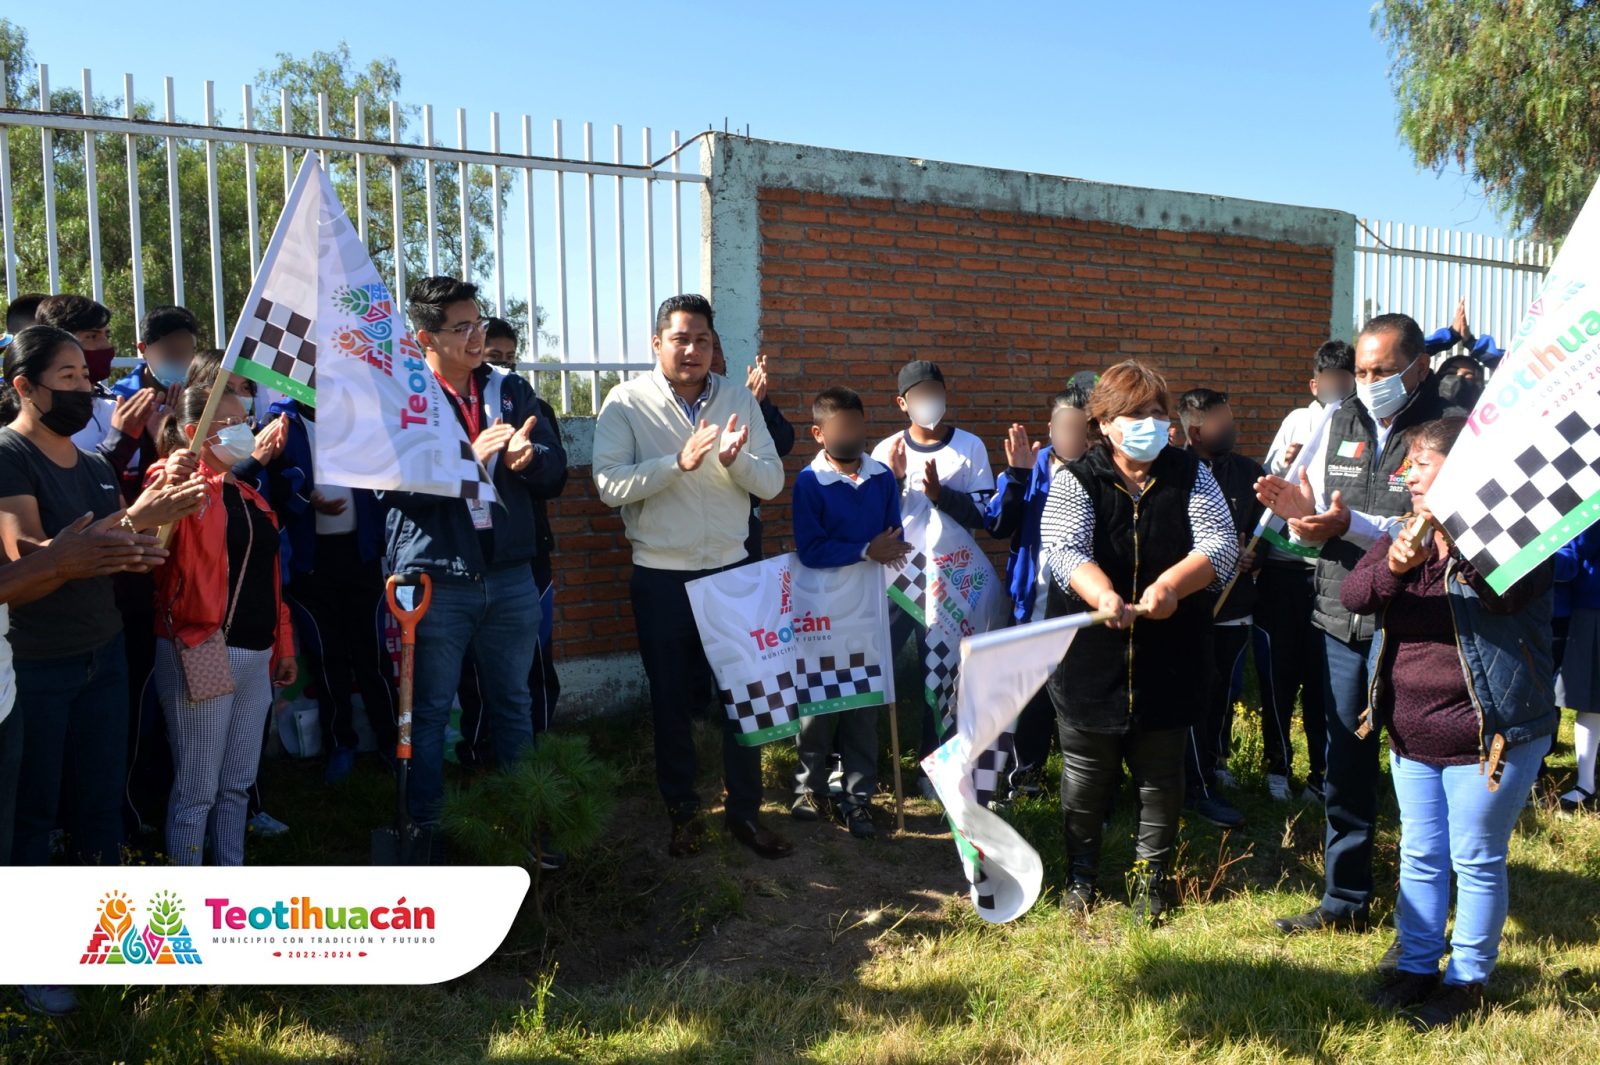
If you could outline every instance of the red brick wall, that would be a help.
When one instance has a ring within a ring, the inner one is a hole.
[[[1189,233],[872,198],[766,188],[760,195],[761,343],[773,381],[772,396],[797,427],[798,444],[787,462],[791,477],[815,452],[808,433],[810,399],[824,386],[843,383],[862,394],[875,440],[905,426],[894,400],[898,366],[915,357],[939,361],[947,379],[951,419],[989,442],[992,464],[1003,466],[1000,438],[1014,419],[1043,439],[1049,398],[1071,374],[1135,356],[1164,372],[1174,392],[1202,385],[1227,391],[1240,422],[1242,450],[1262,455],[1284,413],[1305,402],[1310,356],[1327,335],[1335,263],[1333,249],[1215,233]],[[562,588],[558,657],[633,648],[631,615],[627,603],[628,554],[615,513],[597,503],[586,469],[577,472],[554,512],[561,552],[555,561]],[[791,550],[787,492],[765,507],[768,552]]]

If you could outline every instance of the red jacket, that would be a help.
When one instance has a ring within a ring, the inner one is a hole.
[[[169,557],[155,572],[155,627],[157,635],[178,641],[185,647],[196,646],[222,627],[229,593],[229,568],[226,557],[227,516],[222,497],[223,477],[201,463],[200,470],[207,482],[208,496],[199,513],[176,522],[168,545]],[[289,611],[282,598],[281,583],[275,582],[275,603],[278,615],[273,653],[274,663],[295,655]],[[234,482],[244,499],[266,513],[276,529],[277,517],[260,493],[244,482]],[[145,484],[156,482],[164,470],[163,459],[150,467]],[[274,542],[274,566],[278,551]]]

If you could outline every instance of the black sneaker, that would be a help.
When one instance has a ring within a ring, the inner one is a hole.
[[[1292,917],[1275,919],[1274,925],[1282,934],[1291,935],[1314,931],[1327,930],[1365,932],[1369,925],[1369,915],[1365,910],[1343,915],[1334,914],[1318,906],[1310,911]]]
[[[1409,1018],[1411,1026],[1420,1033],[1453,1024],[1463,1017],[1475,1016],[1483,1011],[1483,983],[1453,984],[1440,984],[1432,996],[1415,1009]]]
[[[1224,829],[1236,829],[1245,825],[1245,818],[1233,805],[1219,795],[1189,798],[1184,805],[1200,817]]]
[[[1389,1011],[1405,1010],[1425,1002],[1436,992],[1440,984],[1440,973],[1417,973],[1395,970],[1386,972],[1376,988],[1368,994],[1367,1001],[1377,1009]]]
[[[1397,972],[1401,953],[1401,942],[1398,932],[1389,946],[1379,960],[1377,968],[1380,973],[1387,974]]]
[[[852,805],[842,810],[844,822],[851,836],[857,839],[871,839],[876,837],[876,828],[871,817],[871,808],[869,804]]]
[[[1063,893],[1060,902],[1060,909],[1071,914],[1087,915],[1093,908],[1097,900],[1097,892],[1092,882],[1079,880],[1073,880]]]
[[[1581,812],[1593,812],[1600,808],[1600,800],[1594,792],[1575,785],[1573,789],[1559,797],[1558,802],[1560,812],[1564,814],[1575,814]]]
[[[1326,800],[1324,782],[1322,776],[1314,774],[1308,778],[1301,797],[1303,801],[1321,804],[1325,804]]]

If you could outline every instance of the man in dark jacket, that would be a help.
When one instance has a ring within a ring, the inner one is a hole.
[[[757,399],[767,429],[780,459],[787,457],[794,445],[796,434],[779,407],[768,399],[768,380],[765,357],[759,355],[756,361],[746,372],[746,387]],[[760,499],[752,495],[748,535],[746,541],[747,561],[754,562],[763,559],[763,521],[760,510]],[[710,368],[713,373],[726,376],[727,367],[719,336],[713,332],[713,348]]]
[[[1320,545],[1313,621],[1323,633],[1326,653],[1328,762],[1326,780],[1325,893],[1319,905],[1303,915],[1277,920],[1277,927],[1287,934],[1324,928],[1362,930],[1368,925],[1373,883],[1371,861],[1379,779],[1379,739],[1366,718],[1368,687],[1367,660],[1373,634],[1373,618],[1351,615],[1340,602],[1339,586],[1376,537],[1397,527],[1412,504],[1406,482],[1405,430],[1440,417],[1467,413],[1440,397],[1438,379],[1429,366],[1424,335],[1414,319],[1398,313],[1373,317],[1357,339],[1355,365],[1357,392],[1336,411],[1324,437],[1325,459],[1312,458],[1323,469],[1320,486],[1304,475],[1298,486],[1277,477],[1264,477],[1257,485],[1259,499],[1288,521],[1293,542]]]
[[[538,530],[537,551],[532,561],[532,571],[540,595],[541,621],[529,683],[531,698],[531,727],[535,736],[550,727],[561,688],[553,660],[553,624],[554,590],[551,558],[554,546],[553,532],[547,518],[547,499],[560,494],[566,484],[563,476],[548,498],[536,493],[533,501]],[[482,696],[477,663],[469,658],[464,667],[459,693],[462,737],[456,747],[457,759],[464,765],[481,765],[489,759],[492,746],[488,720],[483,713]],[[515,328],[503,318],[487,317],[484,333],[484,359],[492,365],[515,373],[519,342]],[[537,418],[550,427],[559,443],[560,429],[556,412],[542,398],[535,396]],[[565,466],[565,450],[550,457]]]
[[[508,768],[532,742],[529,678],[542,608],[531,568],[539,537],[535,501],[560,489],[567,472],[558,436],[536,413],[535,392],[524,379],[484,363],[483,321],[473,285],[450,277],[428,277],[414,284],[407,309],[426,360],[481,463],[486,464],[496,494],[493,502],[388,490],[379,497],[390,509],[387,519],[387,561],[396,574],[428,573],[433,585],[431,606],[417,628],[410,811],[417,824],[437,824],[442,804],[442,768],[446,727],[466,655],[495,665],[480,675],[484,710],[490,721],[497,764]]]
[[[1190,729],[1186,762],[1186,805],[1200,816],[1223,828],[1240,828],[1246,819],[1223,794],[1219,783],[1231,779],[1227,771],[1232,719],[1231,681],[1249,643],[1255,599],[1255,560],[1241,556],[1238,575],[1219,611],[1213,615],[1213,658],[1201,724]],[[1261,466],[1236,452],[1237,428],[1227,395],[1212,389],[1198,387],[1179,396],[1178,407],[1187,447],[1212,472],[1228,504],[1235,535],[1242,551],[1263,509],[1254,493],[1254,485],[1264,472]]]

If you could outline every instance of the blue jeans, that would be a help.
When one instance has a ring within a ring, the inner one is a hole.
[[[1379,730],[1373,729],[1363,740],[1355,734],[1368,703],[1367,641],[1350,644],[1324,633],[1326,667],[1324,692],[1327,738],[1327,766],[1325,784],[1327,828],[1325,847],[1326,887],[1321,905],[1324,911],[1340,916],[1368,912],[1373,891],[1372,855],[1379,780]]]
[[[414,672],[412,761],[407,801],[412,819],[422,825],[439,821],[443,795],[443,768],[445,736],[464,661],[469,651],[483,667],[479,673],[484,715],[488,718],[498,766],[508,769],[532,743],[531,698],[528,680],[541,620],[540,597],[528,564],[519,564],[490,571],[477,580],[434,579],[431,604],[417,628]],[[401,588],[401,606],[410,607],[412,588]]]
[[[1397,966],[1408,973],[1434,973],[1444,952],[1452,870],[1457,880],[1456,915],[1450,940],[1451,956],[1443,979],[1452,985],[1484,982],[1495,966],[1508,903],[1507,862],[1509,839],[1535,779],[1545,743],[1520,744],[1506,752],[1500,788],[1491,793],[1477,764],[1439,768],[1390,753],[1391,773],[1401,816],[1399,894],[1396,921],[1402,952]]]
[[[50,858],[50,834],[57,824],[64,785],[71,801],[64,815],[74,863],[118,866],[121,861],[123,792],[127,774],[128,686],[123,634],[119,633],[103,645],[83,654],[56,658],[16,660],[17,697],[13,715],[19,718],[23,756],[17,785],[15,829],[10,862],[15,865],[46,865]]]

